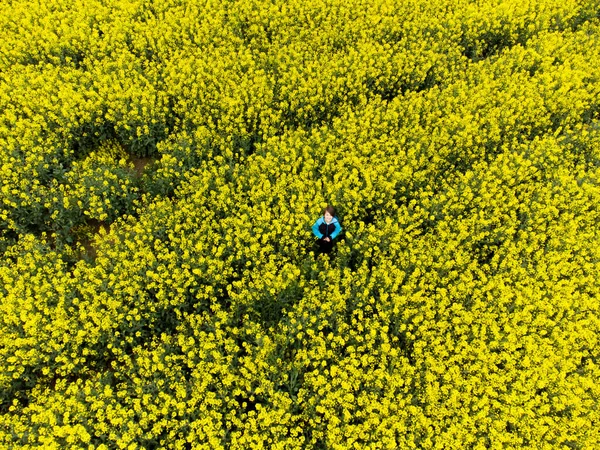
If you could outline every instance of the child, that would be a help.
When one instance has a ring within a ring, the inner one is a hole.
[[[333,245],[333,241],[340,232],[342,228],[335,214],[335,209],[329,205],[324,210],[322,216],[313,224],[312,229],[314,235],[318,238],[317,242],[319,245],[320,252],[328,254],[331,252]]]

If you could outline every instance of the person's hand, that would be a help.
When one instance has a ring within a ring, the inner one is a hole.
[[[329,242],[331,240],[330,237],[325,237],[327,238],[323,239]]]

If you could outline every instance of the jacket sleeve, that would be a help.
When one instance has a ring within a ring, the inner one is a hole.
[[[313,224],[312,228],[313,234],[320,239],[321,237],[322,239],[323,235],[319,230],[319,226],[321,218],[320,218]]]
[[[334,231],[331,235],[331,238],[332,240],[336,238],[341,231],[342,229],[341,225],[338,220],[338,222],[336,222],[336,226]]]

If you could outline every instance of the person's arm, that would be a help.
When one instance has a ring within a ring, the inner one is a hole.
[[[340,233],[342,229],[341,225],[338,220],[338,223],[337,221],[336,225],[334,232],[331,235],[331,240],[335,239],[339,233]]]
[[[312,228],[313,234],[320,239],[323,238],[324,235],[319,231],[319,227],[321,219],[320,217],[313,225]]]

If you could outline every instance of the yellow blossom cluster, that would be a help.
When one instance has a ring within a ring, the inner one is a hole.
[[[597,0],[414,0],[218,1],[176,0],[12,1],[0,4],[0,448],[171,449],[591,449],[600,447],[600,277],[600,22]],[[330,256],[316,254],[311,227],[330,203],[343,227]]]

